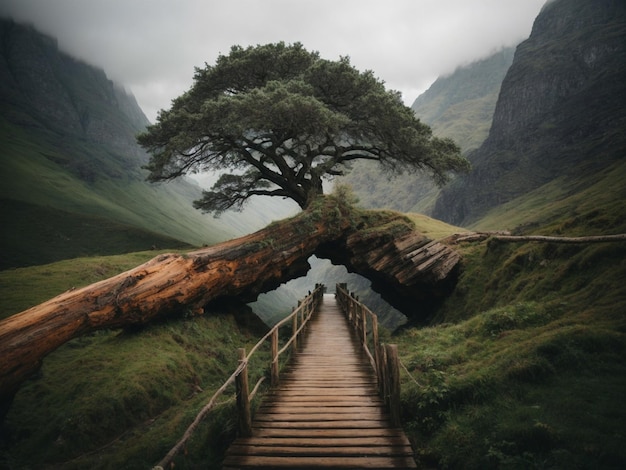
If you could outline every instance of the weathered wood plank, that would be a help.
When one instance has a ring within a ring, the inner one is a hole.
[[[238,440],[238,444],[243,445],[272,446],[285,446],[289,445],[314,447],[319,446],[324,447],[333,446],[340,447],[357,445],[378,446],[410,446],[408,439],[402,434],[398,433],[398,436],[387,436],[383,437],[377,436],[336,437],[330,438],[318,437],[320,438],[302,437],[258,437],[242,438]]]
[[[283,437],[292,438],[297,437],[313,439],[320,438],[347,438],[356,436],[363,437],[373,437],[394,438],[404,434],[402,430],[390,428],[369,428],[354,430],[356,429],[295,429],[265,428],[255,427],[253,423],[253,437]]]
[[[405,456],[393,457],[331,457],[317,456],[313,457],[305,456],[300,457],[266,456],[228,456],[224,462],[224,469],[235,468],[330,468],[338,469],[347,468],[373,469],[390,468],[416,468],[414,460],[410,457]]]
[[[380,404],[373,404],[369,406],[351,406],[348,404],[343,404],[332,406],[320,405],[316,403],[301,405],[278,404],[259,407],[258,414],[259,417],[262,413],[300,413],[305,411],[309,414],[325,413],[344,414],[349,414],[351,415],[363,413],[369,413],[373,411],[380,411]]]
[[[297,422],[285,421],[272,421],[271,423],[263,422],[256,422],[256,427],[270,426],[275,429],[279,429],[283,428],[290,429],[350,429],[385,428],[390,424],[381,420],[367,420],[345,419],[347,420],[325,421],[327,420],[319,421],[312,420],[304,422],[302,421]]]
[[[332,456],[412,456],[412,450],[410,446],[368,445],[364,444],[360,445],[357,444],[337,446],[332,442],[325,446],[291,445],[279,445],[265,446],[267,445],[237,444],[231,446],[231,455],[237,455],[242,456],[246,455],[285,456],[323,456],[327,457]]]
[[[353,415],[349,413],[308,413],[306,409],[298,413],[263,413],[258,415],[255,419],[258,426],[264,426],[273,425],[270,423],[287,422],[305,429],[311,422],[320,423],[323,427],[324,423],[328,427],[334,426],[333,422],[339,424],[349,421],[353,421]],[[390,418],[388,414],[378,411],[361,413],[362,421],[378,422],[381,426],[386,426]]]

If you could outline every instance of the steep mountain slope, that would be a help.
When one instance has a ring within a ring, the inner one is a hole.
[[[502,85],[489,136],[481,148],[469,155],[474,169],[469,175],[459,178],[450,187],[445,189],[436,204],[434,216],[458,225],[466,225],[476,221],[488,210],[537,188],[561,176],[578,179],[581,190],[585,180],[623,157],[626,150],[626,116],[623,105],[626,100],[626,3],[613,0],[556,0],[545,5],[535,22],[530,38],[518,46],[513,63]]]
[[[454,139],[465,153],[477,148],[482,144],[488,134],[502,81],[512,62],[515,49],[509,46],[483,59],[457,69],[450,75],[438,78],[429,89],[417,98],[412,106],[415,114],[432,128],[435,134]]]
[[[420,119],[431,127],[436,135],[453,138],[465,154],[480,146],[487,136],[502,81],[512,61],[514,48],[506,48],[482,60],[460,67],[451,74],[437,79],[426,92],[419,96],[412,105],[412,109]],[[426,177],[418,175],[405,175],[391,179],[380,171],[376,165],[359,162],[345,180],[348,184],[352,185],[363,206],[377,208],[386,207],[398,210],[418,212],[430,214],[440,190]]]
[[[185,242],[196,245],[217,242],[242,231],[231,228],[227,222],[208,218],[192,208],[191,201],[200,196],[200,188],[194,183],[183,181],[160,185],[147,184],[142,166],[148,158],[135,141],[135,135],[149,123],[133,97],[108,79],[103,71],[76,60],[58,50],[56,41],[28,27],[0,20],[0,182],[0,219],[3,223],[1,268],[42,263],[78,255],[115,253],[149,248],[153,245],[175,247]]]

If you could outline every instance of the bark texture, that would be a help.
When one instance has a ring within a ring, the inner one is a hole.
[[[334,264],[344,263],[350,269],[370,278],[393,298],[404,297],[399,304],[406,305],[421,301],[428,295],[441,295],[443,286],[448,286],[460,258],[458,254],[447,246],[429,240],[413,230],[409,221],[396,214],[377,212],[353,212],[331,198],[324,198],[312,208],[291,219],[273,224],[253,234],[190,253],[161,255],[135,268],[108,279],[63,294],[0,322],[0,400],[6,406],[22,382],[36,370],[45,356],[69,340],[91,331],[145,324],[157,318],[182,312],[202,313],[206,305],[218,299],[233,297],[250,302],[261,293],[274,289],[282,283],[305,274],[309,270],[308,258],[313,255],[330,258]]]

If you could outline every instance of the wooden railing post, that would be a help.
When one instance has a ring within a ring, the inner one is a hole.
[[[246,362],[246,352],[245,348],[238,349],[239,355],[239,363],[245,363],[240,373],[236,379],[237,401],[239,424],[239,431],[241,436],[248,437],[252,435],[251,415],[249,395],[248,374],[248,370]]]
[[[399,367],[399,363],[397,345],[393,344],[386,345],[387,373],[389,409],[391,420],[394,426],[401,426],[400,411],[400,388]]]
[[[364,305],[359,304],[359,308],[361,319],[362,337],[361,342],[362,340],[362,344],[367,345],[367,317],[366,312],[363,306]]]
[[[272,357],[271,368],[271,386],[277,386],[279,382],[279,369],[278,346],[278,330],[277,328],[273,330],[271,338],[271,353]]]
[[[389,405],[389,389],[388,372],[387,353],[386,344],[381,344],[379,348],[380,363],[381,381],[379,384],[380,393],[384,401],[387,406]]]
[[[376,366],[377,381],[379,386],[379,391],[382,395],[382,384],[383,380],[380,347],[379,341],[378,326],[378,320],[376,315],[372,315],[372,340],[374,352],[374,362]]]
[[[297,352],[298,344],[297,332],[298,330],[298,314],[297,312],[294,316],[293,314],[292,325],[293,347],[293,352],[295,353]],[[300,302],[298,302],[299,306]]]

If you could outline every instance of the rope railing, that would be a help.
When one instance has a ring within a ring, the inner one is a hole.
[[[365,353],[368,357],[377,376],[379,392],[389,409],[393,426],[400,426],[401,422],[400,415],[400,386],[398,349],[396,344],[386,344],[380,343],[378,333],[378,318],[369,308],[360,302],[354,294],[349,292],[345,283],[336,284],[336,297],[339,305],[347,317],[350,324],[356,331]]]
[[[325,286],[321,284],[316,284],[314,291],[309,293],[288,316],[277,323],[246,353],[245,347],[238,349],[239,364],[232,374],[214,394],[207,404],[202,408],[181,438],[159,463],[151,470],[162,470],[169,467],[173,468],[173,461],[176,456],[185,446],[193,433],[202,421],[215,406],[217,400],[229,386],[235,383],[239,431],[240,436],[250,436],[252,431],[251,426],[251,411],[250,404],[266,376],[260,378],[251,392],[249,392],[248,377],[248,365],[254,353],[258,351],[269,337],[271,341],[271,354],[270,369],[271,385],[276,386],[279,382],[279,361],[281,355],[289,350],[296,353],[300,337],[304,334],[306,325],[322,300]],[[289,325],[291,323],[292,331],[282,348],[279,349],[280,329]]]

